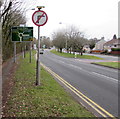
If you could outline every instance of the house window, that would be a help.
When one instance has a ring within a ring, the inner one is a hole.
[[[117,47],[117,45],[114,45],[114,47]]]

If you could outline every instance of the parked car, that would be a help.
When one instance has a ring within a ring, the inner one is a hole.
[[[40,54],[43,54],[43,51],[45,50],[41,49],[40,50]]]

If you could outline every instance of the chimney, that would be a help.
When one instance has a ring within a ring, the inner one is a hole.
[[[114,33],[113,39],[117,39],[116,33],[115,35]]]

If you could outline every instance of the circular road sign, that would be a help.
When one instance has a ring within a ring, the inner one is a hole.
[[[45,25],[48,19],[48,18],[47,14],[43,11],[41,10],[37,10],[39,11],[35,11],[32,16],[32,20],[34,24],[38,26],[42,26]]]

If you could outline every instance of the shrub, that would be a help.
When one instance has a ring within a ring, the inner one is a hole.
[[[113,51],[120,51],[120,48],[114,48],[110,49]]]

